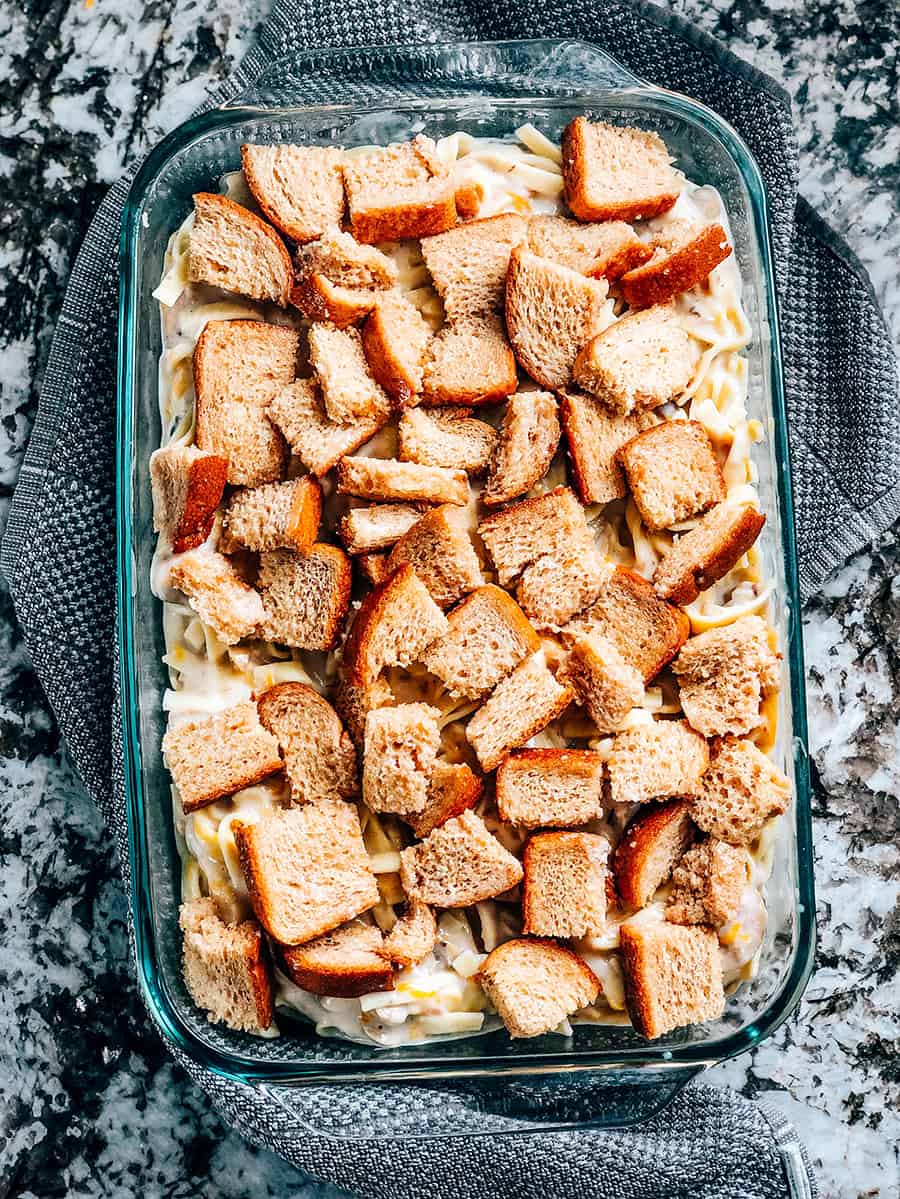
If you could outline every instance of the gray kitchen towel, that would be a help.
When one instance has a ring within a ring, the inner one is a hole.
[[[681,20],[650,5],[569,0],[449,0],[440,10],[423,0],[375,5],[354,0],[278,0],[258,46],[210,103],[219,103],[247,89],[273,59],[310,46],[547,36],[580,37],[603,46],[634,71],[654,83],[692,95],[718,111],[741,132],[762,168],[769,194],[784,334],[803,591],[809,596],[834,566],[894,520],[900,509],[900,445],[896,419],[897,374],[890,341],[867,278],[844,244],[797,200],[797,161],[788,100],[783,90]],[[38,415],[4,540],[2,562],[28,647],[80,773],[117,836],[126,883],[130,872],[124,812],[120,721],[114,695],[114,429],[118,231],[129,179],[123,179],[104,200],[75,265],[55,336]],[[351,1144],[298,1133],[330,1099],[322,1090],[292,1092],[287,1103],[208,1073],[179,1054],[179,1059],[230,1120],[254,1141],[269,1145],[315,1176],[375,1197],[569,1194],[581,1190],[612,1196],[773,1196],[814,1192],[791,1128],[739,1096],[696,1086],[682,1093],[665,1113],[636,1131],[591,1131],[456,1142],[448,1150],[414,1139],[390,1148],[374,1138]],[[370,1090],[360,1087],[353,1114],[362,1133],[375,1121]],[[340,98],[353,98],[353,87],[346,83]]]

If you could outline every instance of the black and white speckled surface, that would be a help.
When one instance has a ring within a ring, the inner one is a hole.
[[[324,1196],[274,1156],[251,1149],[222,1127],[199,1092],[173,1067],[144,1016],[130,977],[123,898],[102,823],[69,768],[53,722],[18,640],[8,599],[0,593],[0,1113],[0,1196]],[[811,740],[817,775],[815,810],[820,939],[817,969],[799,1013],[769,1042],[710,1076],[750,1094],[764,1090],[798,1125],[821,1175],[823,1198],[897,1195],[900,1085],[897,1003],[900,950],[900,816],[900,529],[840,570],[809,609],[806,620]],[[180,121],[242,54],[265,10],[265,0],[221,0],[213,14],[195,0],[30,0],[0,9],[0,386],[0,517],[4,517],[39,393],[41,373],[72,258],[101,196],[127,160]],[[900,341],[900,291],[896,276],[900,235],[900,121],[898,111],[900,12],[894,0],[681,0],[676,7],[785,84],[794,96],[802,151],[803,192],[847,237],[870,271]]]

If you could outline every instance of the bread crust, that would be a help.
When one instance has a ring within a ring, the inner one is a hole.
[[[328,322],[342,329],[363,320],[376,305],[378,293],[370,290],[347,288],[333,283],[323,274],[313,273],[296,281],[290,291],[289,302],[311,321]]]
[[[656,997],[645,975],[656,963],[645,959],[644,935],[652,932],[655,926],[632,925],[627,921],[620,929],[620,945],[625,977],[626,1006],[635,1029],[649,1039],[654,1039],[683,1024],[701,1022],[721,1014],[724,1007],[724,991],[721,987],[722,979],[718,942],[714,931],[703,928],[663,924],[668,933],[705,951],[711,982],[720,984],[720,1002],[710,1004],[708,1008],[694,995],[693,1012],[684,1012],[685,1019],[667,1020],[664,1013],[657,1011]],[[659,978],[652,980],[659,986]],[[688,978],[688,986],[695,980]],[[671,978],[664,980],[671,985]]]
[[[714,268],[731,255],[732,250],[724,230],[720,225],[714,224],[705,227],[691,242],[669,254],[623,274],[619,282],[624,298],[633,310],[664,303],[706,279]]]
[[[631,907],[639,909],[652,899],[652,894],[668,877],[681,855],[693,840],[694,828],[690,818],[691,800],[674,799],[639,812],[624,832],[614,852],[614,866],[616,889],[621,900]],[[676,845],[681,848],[667,870],[648,894],[648,882],[643,873],[650,865],[650,859],[667,835],[675,837]]]
[[[361,330],[363,350],[370,371],[375,380],[401,408],[413,406],[421,389],[421,370],[419,379],[412,376],[392,350],[383,311],[376,302],[367,315]],[[419,363],[420,369],[422,364],[421,358]]]
[[[576,117],[564,130],[561,140],[564,188],[565,199],[574,216],[583,221],[599,221],[620,220],[629,222],[639,219],[649,219],[665,212],[673,207],[678,198],[678,192],[666,192],[651,198],[603,204],[592,203],[587,195],[586,182],[590,168],[588,147],[586,143],[585,130],[590,124],[585,117]]]
[[[208,455],[191,462],[188,473],[188,483],[182,515],[173,537],[173,552],[177,554],[196,548],[208,538],[213,526],[216,508],[221,500],[227,478],[228,460],[218,455]]]
[[[341,998],[356,998],[369,993],[394,990],[394,974],[390,962],[382,958],[365,966],[351,965],[341,962],[312,961],[309,957],[310,942],[297,946],[281,946],[278,953],[286,973],[302,989],[316,995]]]
[[[660,597],[670,602],[683,606],[694,602],[702,591],[706,590],[726,575],[740,558],[753,546],[766,522],[766,516],[751,506],[747,506],[725,540],[717,544],[713,552],[702,556],[700,560],[685,568],[679,576],[667,584],[662,581],[666,558],[659,563],[653,579],[654,587]]]
[[[352,686],[370,686],[376,681],[366,663],[372,639],[389,603],[396,591],[401,591],[415,574],[414,568],[406,562],[381,583],[375,586],[370,594],[364,598],[352,623],[343,648],[342,665],[346,682]]]
[[[280,290],[274,301],[282,307],[287,306],[293,277],[293,266],[290,255],[282,239],[273,227],[248,209],[225,196],[217,193],[199,192],[193,196],[195,208],[200,201],[200,206],[219,211],[223,218],[243,225],[245,229],[263,237],[270,243],[280,262]]]

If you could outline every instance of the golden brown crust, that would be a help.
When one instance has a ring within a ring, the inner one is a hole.
[[[715,224],[706,227],[689,243],[673,252],[626,273],[621,277],[620,284],[624,298],[632,309],[643,308],[664,303],[706,279],[714,268],[731,255],[732,251],[723,228]]]
[[[259,1027],[264,1030],[271,1026],[274,1016],[274,1006],[271,961],[267,945],[259,928],[254,927],[252,931],[254,935],[254,944],[247,958],[247,965]]]
[[[591,203],[586,193],[585,182],[589,172],[588,152],[585,139],[585,130],[589,123],[585,117],[577,117],[564,130],[561,141],[565,200],[576,219],[584,221],[599,221],[649,219],[665,212],[673,207],[678,198],[678,192],[664,194],[648,199],[633,200],[599,205]]]
[[[476,182],[469,182],[456,191],[455,199],[458,216],[462,220],[470,220],[476,218],[481,205],[484,199],[484,190],[481,184]]]
[[[193,549],[202,544],[210,534],[214,522],[215,510],[221,500],[228,473],[228,460],[220,456],[208,455],[193,461],[189,467],[187,489],[183,511],[178,525],[173,534],[173,552],[177,554]]]
[[[446,231],[457,223],[457,213],[454,191],[448,189],[446,194],[430,200],[413,202],[390,208],[360,212],[351,210],[351,229],[356,240],[364,244],[372,244],[432,236]]]
[[[531,653],[540,648],[541,638],[513,597],[500,587],[494,584],[485,584],[472,594],[483,598],[486,591],[494,607],[500,614],[505,623],[513,627],[516,634],[527,645],[527,652]],[[469,596],[454,610],[459,611],[473,596]]]
[[[194,203],[213,209],[219,209],[223,217],[243,224],[247,228],[269,240],[279,259],[281,267],[282,289],[275,301],[283,308],[288,302],[293,274],[293,266],[290,254],[278,232],[273,227],[250,210],[221,194],[200,192],[193,196]]]
[[[714,551],[686,569],[679,577],[666,586],[661,586],[659,580],[665,560],[660,563],[654,576],[654,587],[660,597],[673,603],[683,606],[694,602],[700,594],[726,575],[740,558],[750,549],[757,539],[766,521],[766,516],[748,505],[730,532],[728,539],[719,543]]]
[[[590,276],[596,278],[602,277],[614,282],[627,272],[633,270],[647,262],[652,257],[653,251],[636,237],[634,242],[630,242],[617,251],[611,254],[586,272]]]
[[[378,296],[375,291],[349,288],[335,285],[323,274],[313,273],[296,281],[290,291],[289,302],[310,320],[330,322],[338,328],[345,328],[365,318],[375,306]]]
[[[392,353],[390,339],[382,308],[376,303],[369,312],[361,330],[363,350],[369,370],[376,381],[400,407],[409,407],[415,403],[418,388],[416,379],[412,378],[402,362]]]
[[[280,947],[279,956],[287,974],[302,989],[316,995],[341,998],[357,998],[368,993],[394,990],[394,975],[390,962],[383,961],[379,964],[364,969],[338,964],[311,963],[307,959],[306,944],[294,947]]]
[[[343,648],[342,667],[346,684],[353,686],[367,686],[375,682],[366,664],[370,642],[387,605],[391,600],[395,591],[403,589],[415,572],[411,565],[404,564],[380,584],[376,585],[370,594],[364,598],[350,628]]]
[[[442,793],[436,799],[432,790],[423,812],[403,817],[418,838],[423,839],[431,832],[451,819],[476,806],[483,794],[483,780],[464,764],[460,764],[454,771],[453,785],[442,788]],[[434,787],[434,773],[431,786]]]
[[[624,903],[634,908],[641,908],[647,902],[642,889],[642,873],[650,856],[654,852],[663,836],[681,831],[683,848],[687,848],[693,827],[689,819],[690,800],[674,799],[638,813],[625,830],[614,852],[614,868],[616,888],[619,896]]]
[[[303,476],[298,482],[288,526],[287,533],[293,547],[299,552],[307,552],[315,542],[321,520],[322,504],[322,488],[318,480],[313,476]]]

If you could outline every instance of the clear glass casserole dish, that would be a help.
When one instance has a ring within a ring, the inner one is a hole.
[[[571,40],[321,51],[270,67],[249,94],[183,124],[150,155],[132,186],[123,217],[118,408],[118,604],[125,782],[132,866],[132,903],[140,984],[165,1035],[194,1061],[232,1079],[265,1087],[278,1096],[294,1085],[412,1081],[439,1086],[486,1122],[478,1132],[521,1131],[533,1119],[540,1128],[633,1121],[653,1111],[697,1070],[742,1052],[772,1032],[796,1006],[811,969],[814,941],[814,907],[801,629],[777,312],[763,182],[741,139],[717,115],[690,99],[643,84],[597,49]],[[752,330],[748,410],[766,431],[755,458],[768,521],[759,545],[765,574],[775,581],[771,615],[779,636],[787,678],[780,697],[777,760],[794,783],[795,801],[783,819],[769,890],[769,924],[758,974],[731,996],[722,1019],[647,1043],[628,1026],[578,1025],[570,1039],[551,1036],[520,1043],[499,1032],[480,1037],[389,1049],[323,1038],[300,1019],[283,1025],[288,1035],[267,1041],[209,1025],[191,1003],[181,978],[178,921],[180,879],[167,777],[160,748],[165,727],[160,699],[166,684],[160,609],[149,587],[154,540],[148,459],[158,444],[158,379],[161,337],[154,299],[169,236],[191,209],[192,195],[239,165],[242,141],[358,145],[403,140],[420,131],[437,138],[456,131],[502,138],[527,121],[555,139],[576,114],[633,124],[660,132],[687,177],[720,191],[730,218],[734,250],[744,280],[743,302]],[[593,1090],[556,1091],[530,1114],[502,1099],[491,1078],[589,1079]],[[341,80],[371,84],[371,98],[352,104],[296,104],[297,97],[341,95]],[[408,1135],[409,1129],[395,1111],[368,1135]],[[316,1122],[335,1135],[351,1135],[341,1107]]]

